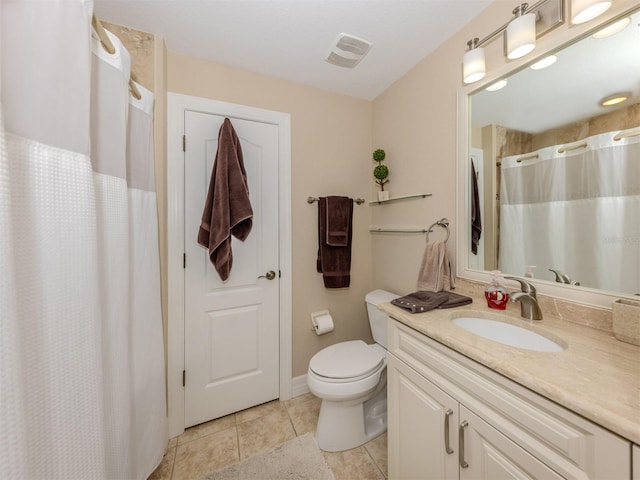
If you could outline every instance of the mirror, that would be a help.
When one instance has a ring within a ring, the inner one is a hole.
[[[605,38],[586,37],[556,52],[556,62],[544,69],[523,68],[509,76],[505,87],[496,91],[480,90],[469,95],[469,129],[471,162],[464,168],[475,170],[476,201],[467,207],[467,222],[481,224],[480,238],[474,240],[471,233],[466,244],[469,269],[485,271],[498,269],[508,274],[520,276],[531,273],[535,279],[625,294],[640,294],[640,63],[637,56],[640,49],[640,13],[635,13],[620,32]],[[619,92],[627,93],[626,102],[606,107],[600,105],[601,100]]]

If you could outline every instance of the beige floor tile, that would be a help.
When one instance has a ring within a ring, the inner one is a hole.
[[[322,452],[326,460],[334,475],[336,480],[384,480],[384,476],[363,446],[354,449],[341,452]]]
[[[198,479],[216,469],[235,463],[239,460],[238,445],[236,428],[232,427],[177,446],[172,480]]]
[[[383,474],[387,477],[388,475],[388,467],[387,434],[386,432],[365,444],[365,448]]]
[[[239,448],[240,452],[240,459],[245,459],[262,452],[275,447],[295,437],[296,435],[286,410],[282,409],[242,423],[238,423],[237,427]]]
[[[235,426],[235,415],[231,414],[202,424],[191,427],[185,430],[184,433],[177,437],[177,444],[181,445],[194,440]]]
[[[300,436],[308,432],[315,432],[320,409],[321,401],[322,400],[313,396],[305,402],[287,405],[287,409],[295,430],[296,435]]]
[[[288,409],[293,406],[300,405],[298,404],[303,404],[313,399],[319,398],[312,394],[313,393],[308,392],[308,393],[301,395],[295,397],[288,400],[284,401],[285,407]]]
[[[172,473],[175,459],[176,449],[175,445],[169,448],[164,456],[162,461],[153,473],[149,476],[148,480],[171,480]]]
[[[168,440],[167,450],[168,450],[176,446],[177,444],[178,436],[177,436]]]
[[[286,411],[284,403],[278,400],[269,402],[236,413],[236,423],[238,424],[242,423],[267,415],[278,412],[282,412]]]

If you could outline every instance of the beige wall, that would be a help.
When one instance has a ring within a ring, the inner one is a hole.
[[[457,109],[458,91],[462,86],[461,61],[469,39],[484,36],[510,20],[513,4],[504,0],[496,0],[468,24],[374,100],[373,108],[373,143],[375,148],[383,148],[387,151],[388,165],[391,171],[389,189],[393,196],[410,193],[433,193],[432,198],[403,202],[373,209],[373,224],[412,224],[428,226],[442,217],[447,217],[455,227],[457,140]],[[417,274],[425,243],[424,236],[384,235],[373,238],[374,280],[376,286],[405,293],[415,290]],[[530,61],[542,52],[564,43],[596,25],[594,21],[591,25],[571,26],[567,23],[539,39],[535,53],[508,65],[502,53],[502,36],[486,45],[488,80],[493,81],[515,66]],[[602,18],[609,18],[637,5],[637,0],[618,0]],[[455,229],[451,229],[450,252],[455,255]]]
[[[320,274],[316,273],[317,233],[317,204],[310,205],[305,201],[308,196],[342,195],[368,198],[372,181],[371,140],[372,102],[335,94],[238,69],[167,52],[167,91],[283,112],[291,114],[292,186],[292,250],[293,285],[292,376],[305,375],[310,357],[324,347],[337,342],[355,339],[371,340],[364,304],[364,294],[372,288],[371,243],[368,228],[371,220],[371,207],[367,205],[354,206],[351,288],[330,290],[324,288]],[[310,312],[329,308],[337,326],[334,332],[318,337],[311,330]]]

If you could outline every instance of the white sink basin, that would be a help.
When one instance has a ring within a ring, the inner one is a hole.
[[[471,317],[459,317],[452,319],[453,323],[470,332],[496,342],[523,349],[545,352],[559,352],[564,350],[564,347],[546,337],[534,332],[518,326],[498,321],[488,319]]]

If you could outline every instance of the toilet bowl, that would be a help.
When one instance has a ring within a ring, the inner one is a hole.
[[[316,431],[316,440],[322,450],[335,452],[354,448],[365,443],[386,431],[387,423],[386,375],[387,315],[378,309],[377,305],[390,301],[399,296],[382,290],[376,290],[366,295],[365,300],[373,337],[376,343],[369,345],[360,340],[341,342],[325,348],[311,358],[307,375],[307,383],[311,392],[322,400]]]

